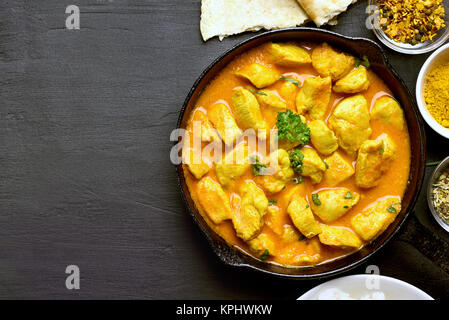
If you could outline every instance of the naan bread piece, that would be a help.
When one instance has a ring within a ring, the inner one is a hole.
[[[204,41],[219,35],[220,40],[227,36],[247,31],[257,31],[263,28],[268,30],[298,26],[304,24],[309,18],[296,0],[202,0],[200,29]]]
[[[327,23],[335,24],[334,18],[339,14],[345,11],[348,7],[350,5],[358,1],[356,0],[297,0],[308,15],[315,23],[319,27]]]

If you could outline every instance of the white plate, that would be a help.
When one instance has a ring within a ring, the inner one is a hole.
[[[363,274],[365,275],[355,275],[338,278],[326,282],[313,288],[298,298],[298,300],[433,300],[433,298],[421,290],[403,281],[389,277],[377,275]]]

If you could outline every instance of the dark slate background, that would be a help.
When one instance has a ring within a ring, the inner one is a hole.
[[[225,266],[216,257],[181,202],[175,169],[169,162],[170,133],[175,127],[179,111],[187,93],[202,70],[224,51],[254,34],[247,33],[220,41],[214,39],[203,44],[199,31],[200,0],[47,0],[1,0],[0,5],[0,298],[39,298],[248,299],[259,298],[294,299],[319,282],[286,280]],[[447,249],[449,239],[432,219],[422,193],[416,210],[398,236],[367,263],[379,266],[381,274],[396,277],[422,288],[435,298],[446,298],[449,288],[448,261],[431,253],[440,248]],[[374,39],[373,33],[365,28],[366,1],[361,1],[339,17],[338,25],[329,29],[344,34]],[[391,62],[413,92],[420,67],[428,55],[408,56],[388,51]],[[440,160],[448,155],[449,143],[427,128],[428,146],[428,161]],[[81,290],[71,292],[65,288],[65,267],[70,264],[77,264],[81,271]],[[81,13],[81,30],[65,30],[65,7],[71,4],[79,5]],[[364,273],[365,264],[349,273]],[[429,234],[436,238],[427,240]]]

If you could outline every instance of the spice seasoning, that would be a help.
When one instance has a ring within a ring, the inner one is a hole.
[[[431,71],[426,78],[424,89],[424,96],[427,109],[431,115],[438,123],[447,128],[449,128],[449,62],[438,66]]]
[[[436,35],[438,31],[446,27],[445,22],[445,11],[442,0],[377,0],[379,7],[379,23],[380,27],[388,37],[397,42],[412,44],[413,45],[433,39]]]
[[[433,194],[433,204],[436,210],[442,219],[449,223],[449,170],[442,173],[435,183],[433,185],[432,196]]]

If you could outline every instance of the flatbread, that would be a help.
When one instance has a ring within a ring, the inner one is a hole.
[[[324,24],[331,22],[331,20],[339,14],[345,11],[348,7],[350,5],[358,1],[356,0],[297,0],[300,4],[304,10],[315,23],[318,27]]]
[[[200,29],[204,41],[218,35],[221,41],[226,36],[232,35],[246,31],[257,31],[263,28],[268,30],[273,29],[292,27],[304,24],[309,18],[296,0],[202,0]]]

